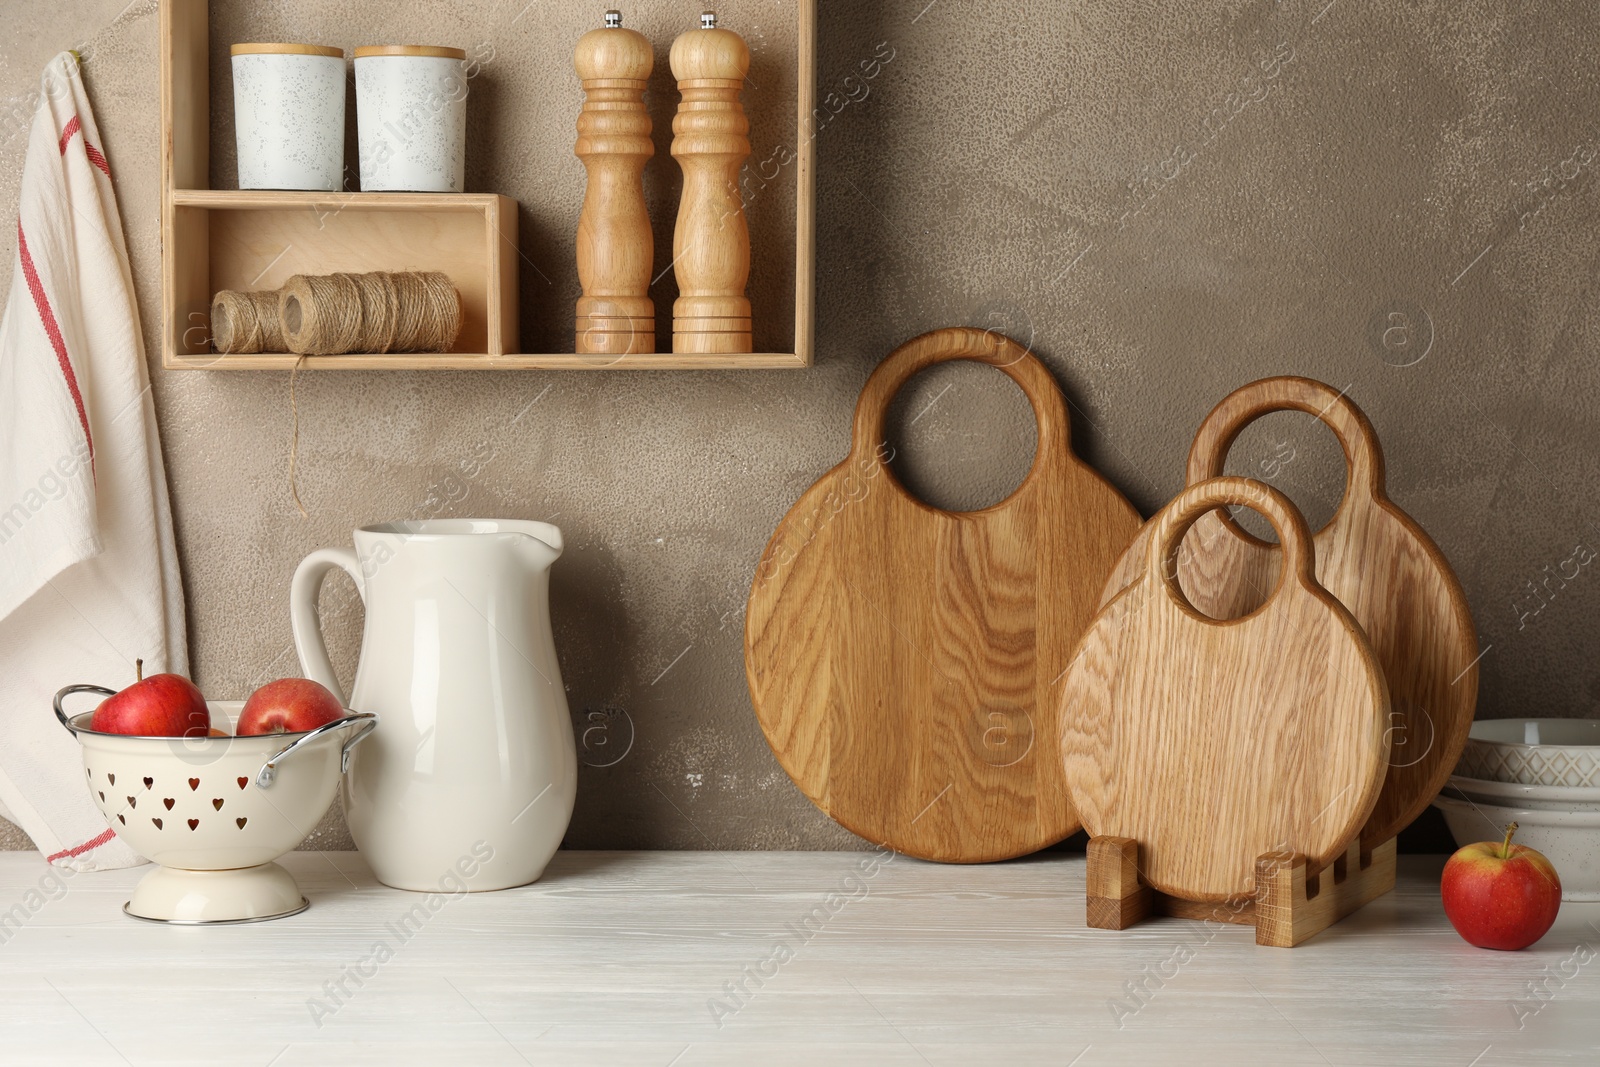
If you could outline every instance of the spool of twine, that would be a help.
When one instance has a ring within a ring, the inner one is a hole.
[[[396,328],[399,311],[399,304],[394,275],[382,271],[355,276],[362,307],[362,328],[361,351],[377,353],[386,352],[397,346]]]
[[[213,345],[220,353],[235,353],[280,352],[285,350],[279,314],[280,297],[278,291],[253,291],[249,292],[222,290],[214,296],[211,309],[211,326]]]
[[[290,277],[280,291],[280,313],[283,335],[289,351],[299,354],[322,355],[355,351],[362,338],[362,308],[359,288],[351,275],[339,273],[327,275],[297,275]]]
[[[284,342],[290,352],[306,355],[327,355],[354,352],[447,352],[461,331],[461,308],[459,294],[447,275],[441,272],[373,272],[364,274],[294,275],[280,291],[279,314]]]

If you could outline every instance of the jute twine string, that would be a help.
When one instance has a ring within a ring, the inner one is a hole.
[[[213,302],[213,342],[220,352],[288,351],[300,355],[332,355],[353,352],[448,352],[461,329],[461,298],[447,275],[441,272],[372,272],[362,274],[294,275],[274,294],[219,292]],[[267,297],[275,302],[275,314],[267,313]]]
[[[309,517],[297,487],[299,424],[296,379],[307,355],[398,352],[449,351],[461,328],[460,294],[443,272],[371,272],[363,274],[293,275],[280,290],[252,292],[219,291],[212,301],[212,334],[214,346],[222,353],[291,352],[300,356],[292,367],[289,384],[292,427],[288,475],[292,499],[303,518]]]
[[[428,314],[425,291],[420,275],[395,276],[397,310],[395,337],[397,346],[409,346],[417,343],[424,330],[424,321]]]
[[[297,354],[328,355],[355,351],[363,335],[363,315],[360,287],[351,274],[338,273],[327,275],[296,275],[289,278],[282,288],[279,309],[285,342],[290,351]]]
[[[283,286],[280,312],[285,342],[291,352],[316,355],[363,351],[447,351],[460,331],[460,297],[447,275],[439,272],[373,272],[364,274],[296,275]]]
[[[297,467],[299,428],[299,418],[295,387],[297,375],[306,357],[302,356],[296,360],[292,369],[289,383],[292,418],[292,435],[288,474],[292,498],[302,518],[310,517],[300,497],[297,487]]]
[[[386,352],[398,344],[397,325],[400,304],[395,281],[396,275],[383,272],[375,272],[358,277],[358,291],[361,299],[362,327],[360,351],[378,353]]]
[[[280,352],[285,350],[278,311],[279,295],[277,291],[260,291],[244,292],[224,290],[214,296],[211,311],[211,325],[214,345],[219,352],[232,353]]]

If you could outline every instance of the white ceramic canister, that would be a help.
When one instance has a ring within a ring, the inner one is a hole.
[[[464,192],[467,79],[464,50],[446,47],[402,45],[362,46],[355,51],[360,172],[363,191]]]
[[[275,43],[245,43],[231,47],[239,188],[250,189],[337,191],[343,189],[346,82],[345,61],[341,49],[315,45]]]

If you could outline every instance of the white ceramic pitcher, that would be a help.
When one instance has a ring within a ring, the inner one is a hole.
[[[355,552],[333,547],[312,552],[297,568],[291,588],[291,623],[303,672],[342,697],[321,636],[316,597],[326,572],[341,567],[356,581],[366,612],[360,660],[348,708],[378,713],[386,728],[354,752],[341,792],[350,833],[380,881],[400,889],[434,892],[464,883],[474,892],[523,885],[539,878],[565,833],[573,809],[576,781],[575,747],[547,609],[549,568],[563,550],[560,529],[542,522],[499,520],[426,520],[374,525],[354,531]]]

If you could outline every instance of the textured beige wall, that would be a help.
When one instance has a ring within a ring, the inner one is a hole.
[[[854,841],[808,805],[773,762],[751,713],[742,675],[740,629],[747,580],[773,525],[806,485],[844,453],[853,397],[875,361],[912,334],[956,322],[998,328],[1030,343],[1055,370],[1073,404],[1076,445],[1148,513],[1178,489],[1193,428],[1227,390],[1269,373],[1307,373],[1348,389],[1383,435],[1392,495],[1433,533],[1466,584],[1485,647],[1480,715],[1593,715],[1600,678],[1592,648],[1599,576],[1551,577],[1578,544],[1600,548],[1593,492],[1600,469],[1596,299],[1600,83],[1589,60],[1600,36],[1588,3],[1564,0],[1517,17],[1492,2],[1013,3],[910,0],[863,4],[821,2],[819,86],[833,90],[886,40],[896,58],[818,134],[818,366],[802,373],[323,373],[300,378],[302,492],[312,516],[301,520],[287,495],[288,376],[154,371],[183,559],[197,681],[215,696],[241,696],[254,681],[292,670],[285,591],[296,560],[366,521],[434,513],[554,518],[569,538],[553,584],[558,642],[573,711],[624,709],[637,737],[620,763],[583,769],[570,844],[581,847],[841,847]],[[299,29],[345,43],[422,28],[468,45],[489,39],[504,62],[477,101],[469,182],[520,196],[528,251],[558,263],[571,238],[554,225],[578,172],[529,131],[565,136],[575,104],[567,68],[536,63],[547,22],[512,21],[523,2],[422,5],[292,3],[214,5],[240,36]],[[6,136],[42,62],[57,49],[88,42],[87,77],[121,200],[150,343],[158,308],[156,21],[154,4],[71,0],[12,12],[0,65]],[[998,499],[1027,466],[1033,433],[1021,395],[994,371],[956,366],[917,381],[900,403],[907,479],[934,501],[963,507]],[[1329,434],[1305,417],[1282,415],[1258,425],[1234,451],[1232,470],[1272,476],[1316,518],[1329,515],[1343,483]],[[330,583],[324,602],[341,671],[351,676],[358,615],[349,585]],[[525,342],[537,343],[568,299],[536,295],[524,271]],[[21,160],[9,152],[0,168],[0,202],[14,205]],[[335,820],[313,842],[348,843]],[[479,474],[463,478],[460,463],[488,455]]]

